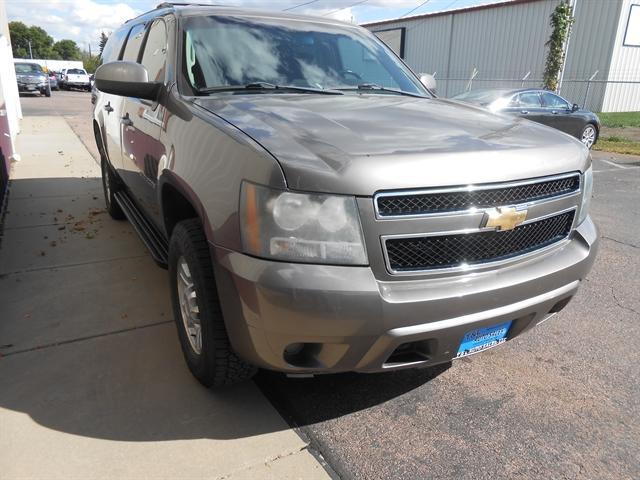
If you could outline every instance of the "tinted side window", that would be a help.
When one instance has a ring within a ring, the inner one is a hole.
[[[130,31],[125,49],[122,60],[127,61],[137,62],[141,46],[144,39],[145,31],[145,24],[140,24],[133,27]]]
[[[560,97],[554,94],[546,92],[542,93],[543,102],[546,107],[562,109],[568,109],[569,107],[568,103]]]
[[[118,60],[119,55],[121,51],[127,33],[127,29],[121,29],[112,33],[109,38],[103,50],[102,55],[102,63],[106,63]]]
[[[540,95],[535,92],[525,92],[519,94],[519,107],[537,108],[541,107]]]
[[[167,49],[167,34],[165,22],[162,20],[156,20],[150,28],[141,62],[143,66],[147,69],[150,81],[157,81],[164,82],[165,78],[165,69]]]

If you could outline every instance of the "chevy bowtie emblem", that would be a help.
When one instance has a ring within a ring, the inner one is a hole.
[[[527,210],[518,210],[514,207],[499,207],[488,210],[485,214],[484,221],[484,226],[490,228],[495,228],[496,230],[503,231],[512,230],[517,226],[526,220],[527,214]]]

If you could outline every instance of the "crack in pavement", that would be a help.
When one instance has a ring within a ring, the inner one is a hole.
[[[10,276],[26,273],[29,273],[48,270],[55,271],[59,269],[70,268],[87,265],[104,263],[122,260],[134,260],[139,258],[143,258],[149,256],[146,252],[143,254],[125,257],[116,257],[98,260],[92,260],[84,262],[45,266],[41,267],[35,267],[12,271],[0,272],[0,279]]]
[[[80,337],[73,339],[55,342],[26,349],[5,353],[0,353],[0,358],[12,356],[56,347],[80,342],[119,334],[137,330],[150,328],[170,323],[173,323],[173,320],[165,320],[163,321],[157,322],[139,326],[132,327],[104,333]]]
[[[252,469],[261,465],[268,466],[281,459],[296,455],[308,449],[308,445],[304,445],[293,450],[284,452],[271,457],[266,458],[264,462],[256,463],[222,475],[214,477],[214,480],[226,480],[231,478],[235,475],[244,472],[246,472]]]
[[[619,299],[618,298],[613,287],[609,286],[613,298],[618,307],[619,307],[626,310],[636,314],[636,315],[640,316],[640,311],[634,309],[634,308],[623,305]]]
[[[612,242],[628,246],[634,248],[640,248],[640,246],[615,239],[611,237],[605,236],[604,235],[600,238],[604,239],[612,241]]]

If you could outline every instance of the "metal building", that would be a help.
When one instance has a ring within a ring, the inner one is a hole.
[[[546,44],[551,32],[550,15],[561,0],[511,0],[503,2],[376,22],[363,25],[381,38],[417,72],[436,73],[439,95],[449,97],[468,89],[503,87],[541,87],[546,56]],[[572,0],[575,21],[568,44],[565,66],[561,76],[560,93],[569,100],[596,111],[640,111],[640,0]]]

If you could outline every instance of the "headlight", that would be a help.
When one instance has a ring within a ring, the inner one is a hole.
[[[364,265],[368,263],[355,197],[318,194],[305,194],[279,191],[243,181],[240,208],[242,243],[245,252],[256,256],[273,259],[311,263],[354,265]]]
[[[579,215],[578,224],[582,223],[587,217],[593,193],[593,170],[590,166],[583,175],[582,180],[583,185],[582,200],[580,211]]]

